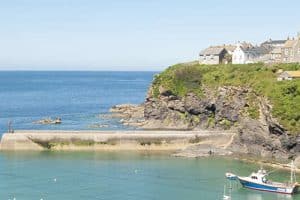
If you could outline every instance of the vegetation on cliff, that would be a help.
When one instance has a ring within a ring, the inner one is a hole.
[[[259,109],[258,105],[259,101],[258,97],[266,97],[272,105],[272,115],[279,120],[281,125],[292,133],[300,133],[300,80],[284,81],[277,81],[277,73],[279,69],[286,70],[300,70],[300,64],[284,64],[268,65],[260,63],[258,64],[236,65],[212,65],[208,66],[204,65],[200,65],[196,63],[178,64],[170,67],[155,77],[152,87],[153,96],[157,98],[161,92],[159,88],[163,88],[174,95],[181,97],[185,96],[189,93],[193,93],[202,98],[207,90],[214,92],[217,88],[227,86],[234,86],[248,88],[253,92],[249,99],[250,104],[247,111],[251,118],[258,118],[259,114]]]

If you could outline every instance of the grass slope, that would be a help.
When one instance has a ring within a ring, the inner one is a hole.
[[[273,116],[277,118],[284,127],[291,132],[300,134],[300,79],[289,81],[277,81],[277,72],[279,69],[286,70],[300,70],[300,64],[280,64],[268,65],[260,63],[256,64],[236,65],[200,65],[194,62],[195,63],[183,64],[178,64],[170,67],[155,77],[153,84],[153,95],[158,98],[159,92],[159,87],[162,86],[166,89],[170,90],[174,95],[185,96],[188,92],[192,92],[201,97],[203,94],[203,87],[205,87],[213,90],[221,86],[238,86],[252,88],[255,94],[268,98],[272,104],[273,107],[272,112]],[[256,100],[254,95],[253,100],[253,106],[250,107],[249,114],[254,118],[258,116],[258,109],[255,105]]]

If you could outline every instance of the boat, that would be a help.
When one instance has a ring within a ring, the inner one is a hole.
[[[260,169],[256,172],[251,173],[250,176],[246,177],[242,176],[236,176],[238,181],[240,182],[242,186],[249,189],[258,190],[262,191],[279,193],[286,194],[292,194],[296,193],[300,185],[296,182],[295,169],[293,161],[291,164],[291,176],[290,181],[286,183],[276,182],[275,182],[268,180],[268,175],[271,173],[267,173],[267,171],[262,168]],[[226,177],[229,179],[227,176],[229,175],[230,178],[234,177],[234,174],[227,173]]]
[[[236,175],[232,173],[229,172],[225,174],[225,177],[229,180],[237,180],[237,175]]]

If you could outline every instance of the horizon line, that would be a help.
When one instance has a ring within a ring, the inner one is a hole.
[[[24,69],[20,70],[16,69],[17,70],[11,69],[13,70],[0,69],[0,72],[159,72],[164,70],[102,70],[98,69],[94,70],[85,70],[77,69],[73,70],[65,69],[60,70],[58,69],[53,70],[49,69],[44,69],[46,70],[40,69],[36,70],[32,69]]]

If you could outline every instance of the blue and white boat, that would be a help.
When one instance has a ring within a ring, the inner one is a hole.
[[[285,183],[275,182],[268,180],[268,175],[270,174],[265,171],[267,170],[261,169],[256,172],[251,173],[251,175],[246,177],[240,176],[236,176],[238,181],[240,182],[243,187],[251,189],[256,190],[271,192],[286,194],[293,194],[297,192],[299,185],[295,180],[295,169],[292,162],[291,169],[291,178],[289,182]],[[232,175],[231,173],[230,178],[232,178],[233,174]],[[227,173],[226,176],[228,178]]]

